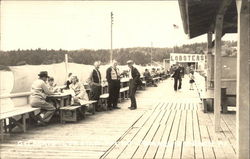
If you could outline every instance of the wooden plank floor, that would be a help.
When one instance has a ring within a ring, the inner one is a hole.
[[[137,95],[138,109],[133,111],[127,109],[130,103],[126,100],[120,104],[123,109],[98,113],[95,115],[88,115],[86,119],[76,123],[58,124],[53,124],[46,127],[37,127],[30,130],[26,133],[11,134],[1,145],[0,153],[2,158],[175,158],[181,158],[185,159],[194,158],[198,159],[225,158],[235,158],[235,147],[236,143],[235,134],[235,114],[230,114],[222,115],[222,130],[219,134],[214,132],[213,117],[212,113],[203,114],[200,103],[197,91],[189,91],[188,79],[184,77],[183,84],[183,89],[178,92],[173,92],[173,80],[169,79],[160,83],[158,87],[149,87],[144,91],[139,91]]]

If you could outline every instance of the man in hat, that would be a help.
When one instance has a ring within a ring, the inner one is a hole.
[[[119,109],[121,108],[117,106],[119,96],[120,88],[120,76],[119,69],[117,67],[117,61],[114,60],[112,63],[112,66],[107,69],[106,73],[106,77],[108,84],[109,93],[108,104],[108,109],[112,110],[113,109]]]
[[[101,62],[99,61],[95,61],[94,64],[94,68],[92,72],[91,72],[89,77],[87,81],[90,86],[90,100],[94,100],[98,101],[99,100],[101,93],[102,88],[101,83],[101,74],[99,70],[99,69]],[[97,111],[97,112],[101,111],[101,109],[98,104],[98,102],[97,102],[95,106],[95,111]]]
[[[127,61],[127,62],[129,69],[129,94],[131,102],[131,106],[129,107],[128,108],[132,110],[137,109],[137,105],[135,95],[137,88],[140,84],[141,80],[140,82],[140,74],[136,68],[134,67],[133,66],[134,62],[131,60]]]
[[[49,76],[48,75],[47,71],[41,71],[38,75],[39,77],[40,78],[35,81],[34,81],[31,87],[31,94],[30,103],[32,107],[41,108],[41,109],[46,111],[43,117],[41,117],[40,124],[45,125],[49,122],[55,111],[55,107],[51,104],[47,102],[46,103],[46,98],[49,94],[50,95],[54,93],[50,91],[46,84],[46,82]]]

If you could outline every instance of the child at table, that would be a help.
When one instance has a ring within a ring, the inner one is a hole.
[[[75,105],[77,104],[81,104],[83,101],[87,101],[89,100],[88,95],[84,87],[79,81],[77,77],[78,76],[72,76],[72,82],[69,86],[69,87],[71,91],[72,98],[72,102],[71,103]]]
[[[54,82],[54,78],[53,77],[49,77],[48,80],[48,89],[52,92],[58,92],[58,88],[57,88],[55,83]]]
[[[193,87],[193,83],[195,82],[194,78],[195,79],[194,75],[194,71],[191,71],[189,76],[190,78],[190,82],[189,80],[190,86],[190,90],[194,90]]]

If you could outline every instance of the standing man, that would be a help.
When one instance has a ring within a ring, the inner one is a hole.
[[[132,110],[137,109],[137,107],[135,95],[137,88],[141,83],[140,78],[140,74],[136,68],[132,66],[134,62],[132,60],[128,60],[130,61],[127,61],[128,66],[130,70],[129,71],[129,94],[131,102],[131,106],[129,107],[128,108]]]
[[[51,104],[47,102],[46,101],[46,97],[49,95],[53,94],[53,92],[49,90],[49,89],[46,84],[46,82],[49,76],[48,75],[47,71],[41,71],[38,75],[39,77],[40,78],[35,81],[34,81],[31,87],[31,92],[30,103],[32,107],[39,108],[46,111],[43,117],[39,117],[40,121],[39,119],[41,125],[47,125],[48,121],[49,122],[55,111],[55,107]]]
[[[174,78],[174,90],[177,91],[177,87],[179,89],[181,89],[182,83],[182,74],[180,66],[176,66],[177,68],[177,70],[176,68],[172,77]]]
[[[101,75],[99,69],[100,65],[100,61],[95,61],[94,64],[94,68],[92,72],[91,72],[89,77],[87,81],[89,83],[90,87],[90,100],[95,100],[98,102],[95,105],[95,111],[99,112],[100,110],[101,112],[101,108],[100,108],[98,103],[100,95],[101,95],[101,88],[102,90],[101,81]]]
[[[119,96],[120,88],[120,76],[119,69],[117,67],[117,61],[114,60],[111,67],[108,68],[106,72],[106,78],[108,82],[109,95],[108,102],[108,109],[110,110],[115,109],[119,109],[121,108],[117,106]]]

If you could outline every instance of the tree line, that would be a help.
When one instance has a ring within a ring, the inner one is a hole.
[[[30,65],[35,65],[48,64],[59,63],[63,62],[65,58],[65,54],[68,54],[68,58],[69,62],[72,62],[82,64],[87,64],[91,65],[95,61],[99,60],[103,63],[109,63],[110,57],[110,50],[106,49],[93,50],[87,49],[69,51],[60,49],[61,50],[56,50],[50,49],[52,50],[43,49],[37,48],[39,49],[31,50],[33,49],[22,50],[0,51],[0,65],[5,66],[13,66],[29,64]],[[163,62],[161,60],[170,58],[170,53],[172,52],[183,53],[187,53],[204,54],[207,49],[207,43],[195,43],[193,44],[178,46],[171,48],[161,48],[139,47],[129,48],[113,49],[113,59],[115,59],[121,64],[126,64],[126,61],[130,59],[134,60],[136,64],[145,65],[149,64],[151,61],[151,54],[153,61]],[[226,48],[225,53],[229,55],[233,55],[234,50],[230,49],[237,46],[236,41],[224,41],[223,43]]]

